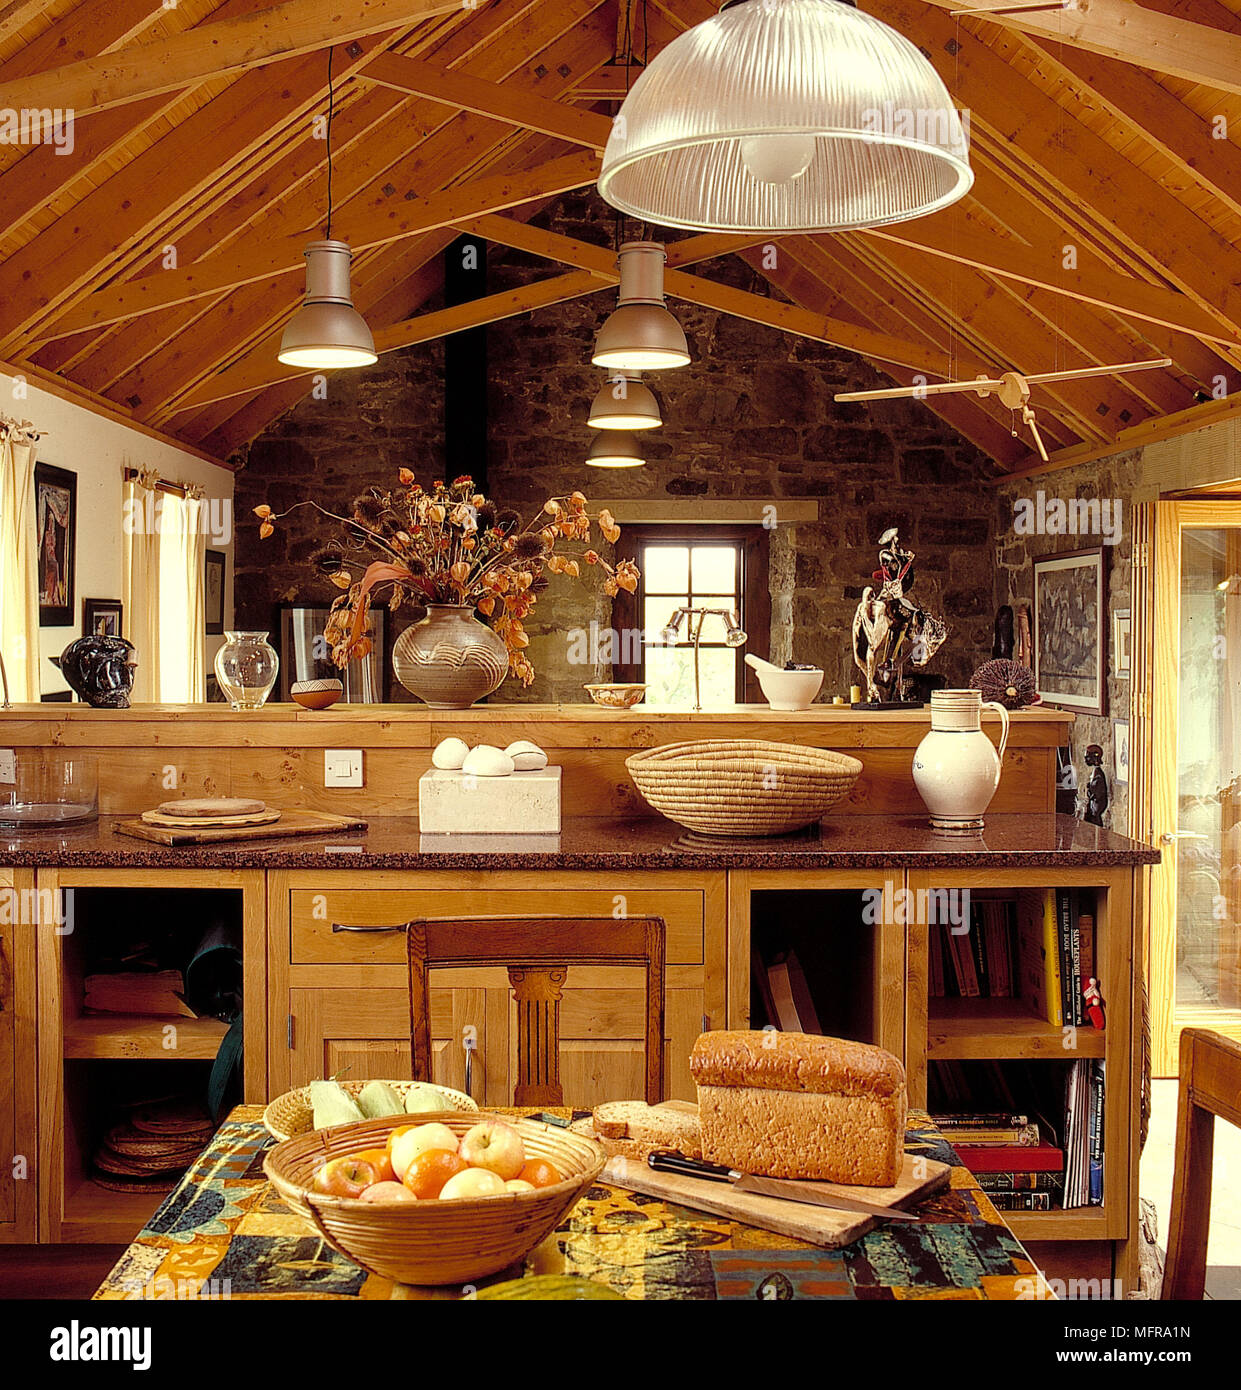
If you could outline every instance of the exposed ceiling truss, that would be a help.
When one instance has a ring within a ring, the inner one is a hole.
[[[719,0],[451,0],[184,0],[167,10],[143,0],[0,4],[0,107],[76,108],[73,152],[0,144],[0,360],[206,452],[225,459],[308,392],[311,381],[276,362],[280,330],[301,296],[302,245],[320,229],[324,202],[327,33],[335,88],[335,228],[355,247],[354,296],[384,352],[610,288],[617,281],[611,253],[529,222],[556,195],[593,184],[612,113],[628,82],[624,34],[640,56],[714,13]],[[1241,0],[1077,0],[1073,9],[954,18],[955,0],[862,0],[927,52],[970,119],[976,186],[960,204],[932,217],[872,232],[786,238],[670,237],[669,296],[851,349],[898,381],[1014,370],[1025,373],[1168,355],[1168,370],[1054,384],[1039,419],[1056,464],[1097,455],[1139,440],[1166,418],[1219,417],[1241,381]],[[441,283],[439,253],[463,229],[546,260],[547,278],[464,305],[428,311]],[[970,396],[928,398],[931,409],[1010,471],[1030,467],[1030,451],[999,402]],[[772,292],[750,294],[693,269],[722,255],[742,256]]]

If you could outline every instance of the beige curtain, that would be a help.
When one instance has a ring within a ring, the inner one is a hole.
[[[123,522],[124,544],[122,593],[125,633],[137,650],[137,667],[132,698],[136,702],[161,702],[161,643],[160,504],[166,496],[155,491],[153,474],[145,473],[125,481]]]
[[[40,698],[40,638],[36,557],[37,541],[33,476],[37,435],[0,420],[0,557],[0,652],[4,660],[11,700],[15,702],[37,702]]]
[[[164,493],[160,537],[161,606],[160,611],[160,701],[166,703],[202,702],[205,698],[204,653],[205,645],[205,610],[203,584],[206,537],[201,525],[203,505],[201,488],[188,488],[184,496]]]

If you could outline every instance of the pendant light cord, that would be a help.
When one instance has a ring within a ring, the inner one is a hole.
[[[328,50],[328,108],[326,138],[327,166],[327,203],[326,240],[332,240],[333,186],[333,169],[332,132],[334,113],[333,64],[334,48],[329,45]]]

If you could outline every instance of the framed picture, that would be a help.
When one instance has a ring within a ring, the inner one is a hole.
[[[1118,610],[1113,613],[1112,624],[1112,658],[1113,674],[1119,678],[1129,678],[1131,673],[1131,613],[1129,609]]]
[[[1114,720],[1113,724],[1114,740],[1114,782],[1127,784],[1130,780],[1129,758],[1130,740],[1130,725],[1128,720]]]
[[[1106,602],[1103,546],[1045,556],[1034,560],[1033,644],[1035,684],[1046,703],[1078,713],[1102,715],[1106,712]]]
[[[222,635],[224,631],[225,599],[225,577],[226,557],[224,552],[209,549],[205,551],[204,591],[205,629],[206,635]]]
[[[37,577],[39,601],[40,627],[70,626],[73,622],[76,555],[76,473],[36,462],[34,474],[37,535]]]
[[[224,695],[220,687],[217,677],[213,674],[208,674],[205,679],[205,702],[210,703],[226,703]]]
[[[121,601],[108,599],[83,598],[83,636],[95,635],[104,636],[123,636],[123,607]]]

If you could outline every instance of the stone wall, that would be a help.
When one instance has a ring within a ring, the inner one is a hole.
[[[1112,612],[1131,608],[1132,509],[1141,471],[1141,451],[1130,451],[1076,468],[1006,484],[997,489],[994,523],[997,541],[996,604],[1033,603],[1033,561],[1036,557],[1100,545],[1103,538],[1097,534],[1019,534],[1015,528],[1016,504],[1028,500],[1037,509],[1039,491],[1044,494],[1044,513],[1050,499],[1107,499],[1119,504],[1120,523],[1117,544],[1103,544],[1107,608],[1104,625],[1107,677],[1107,701],[1104,715],[1078,715],[1071,734],[1072,759],[1082,789],[1090,772],[1085,762],[1086,746],[1096,743],[1104,749],[1103,765],[1113,800],[1105,824],[1122,833],[1128,832],[1128,783],[1116,781],[1114,721],[1130,719],[1130,678],[1117,677],[1112,646]]]
[[[758,519],[765,501],[776,507],[771,545],[772,659],[817,663],[825,667],[824,699],[859,680],[849,652],[856,599],[877,563],[877,537],[893,524],[917,554],[917,601],[948,619],[952,636],[928,669],[959,685],[990,652],[993,616],[993,464],[920,402],[834,403],[835,392],[889,385],[889,381],[854,354],[672,300],[691,345],[692,365],[649,378],[663,401],[665,427],[648,436],[647,467],[609,472],[586,468],[588,405],[605,378],[589,361],[594,332],[615,302],[611,290],[490,326],[488,489],[498,501],[528,514],[551,496],[580,488],[590,496],[690,499],[751,499]],[[389,481],[403,463],[429,481],[442,461],[441,351],[433,344],[386,357],[366,372],[336,376],[328,400],[302,402],[252,443],[237,489],[239,512],[264,501],[278,510],[307,494],[341,508],[367,484]],[[611,609],[587,570],[581,582],[554,576],[529,625],[537,680],[527,691],[508,681],[495,699],[577,702],[585,681],[610,678],[607,668],[570,666],[568,633],[593,621],[608,627]],[[330,593],[308,564],[319,530],[308,509],[262,546],[244,526],[238,545],[238,619],[263,626],[276,600]],[[570,195],[537,220],[576,238],[610,245],[612,228],[592,196]],[[547,262],[498,249],[491,256],[489,290],[495,292],[548,275]],[[695,273],[763,293],[765,284],[741,261],[729,258],[697,268]],[[814,499],[819,520],[779,525],[780,501]]]

